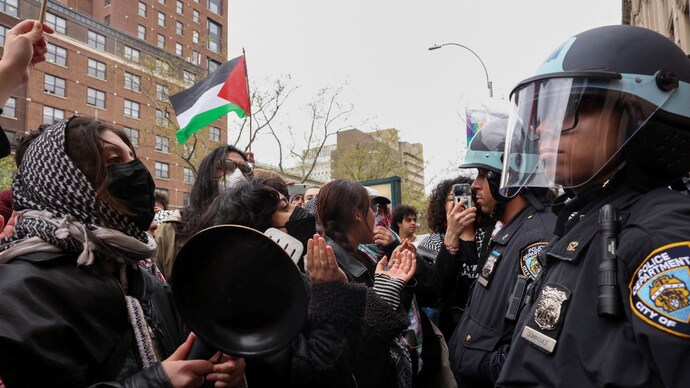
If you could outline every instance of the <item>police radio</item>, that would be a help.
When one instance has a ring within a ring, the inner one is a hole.
[[[623,310],[617,276],[617,260],[616,256],[617,242],[620,225],[620,219],[617,209],[609,204],[605,204],[599,211],[599,225],[602,242],[601,255],[601,259],[598,272],[598,283],[597,312],[599,316],[609,318],[620,318],[623,314]]]

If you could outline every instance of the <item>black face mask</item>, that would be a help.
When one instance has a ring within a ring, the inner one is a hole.
[[[316,231],[316,224],[314,216],[306,210],[300,207],[295,207],[288,221],[284,226],[287,230],[287,233],[301,242],[303,246],[303,255],[306,254],[307,245],[307,241],[315,235]]]
[[[111,195],[124,203],[129,211],[135,214],[129,217],[139,229],[144,231],[148,230],[155,214],[153,209],[155,201],[154,193],[155,187],[153,180],[145,165],[138,159],[131,162],[108,166],[108,170],[110,177],[110,184],[108,190]]]

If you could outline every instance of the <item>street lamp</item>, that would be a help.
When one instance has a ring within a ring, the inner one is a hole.
[[[471,52],[480,62],[484,70],[486,76],[487,86],[489,90],[489,97],[493,97],[492,83],[489,79],[488,72],[484,63],[477,53],[476,53],[471,49],[461,44],[455,43],[444,43],[446,44],[436,45],[427,49],[430,50],[435,50],[445,46],[450,45],[457,46],[465,49]]]

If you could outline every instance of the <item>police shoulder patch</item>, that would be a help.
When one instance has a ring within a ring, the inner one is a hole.
[[[653,326],[674,335],[684,338],[690,338],[690,241],[685,241],[664,246],[655,250],[647,256],[635,272],[629,284],[630,294],[630,303],[632,310],[640,319]]]
[[[545,242],[537,242],[526,247],[520,251],[520,267],[523,275],[528,276],[534,280],[538,274],[541,270],[542,266],[537,257],[538,253],[549,243]]]

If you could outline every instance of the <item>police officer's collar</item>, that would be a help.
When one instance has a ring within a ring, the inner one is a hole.
[[[577,196],[571,197],[572,192],[568,192],[560,197],[554,202],[553,209],[558,215],[554,232],[555,235],[562,236],[581,218],[588,212],[586,211],[596,205],[598,199],[604,198],[607,194],[613,192],[619,185],[618,180],[611,179],[603,184],[593,185]]]

